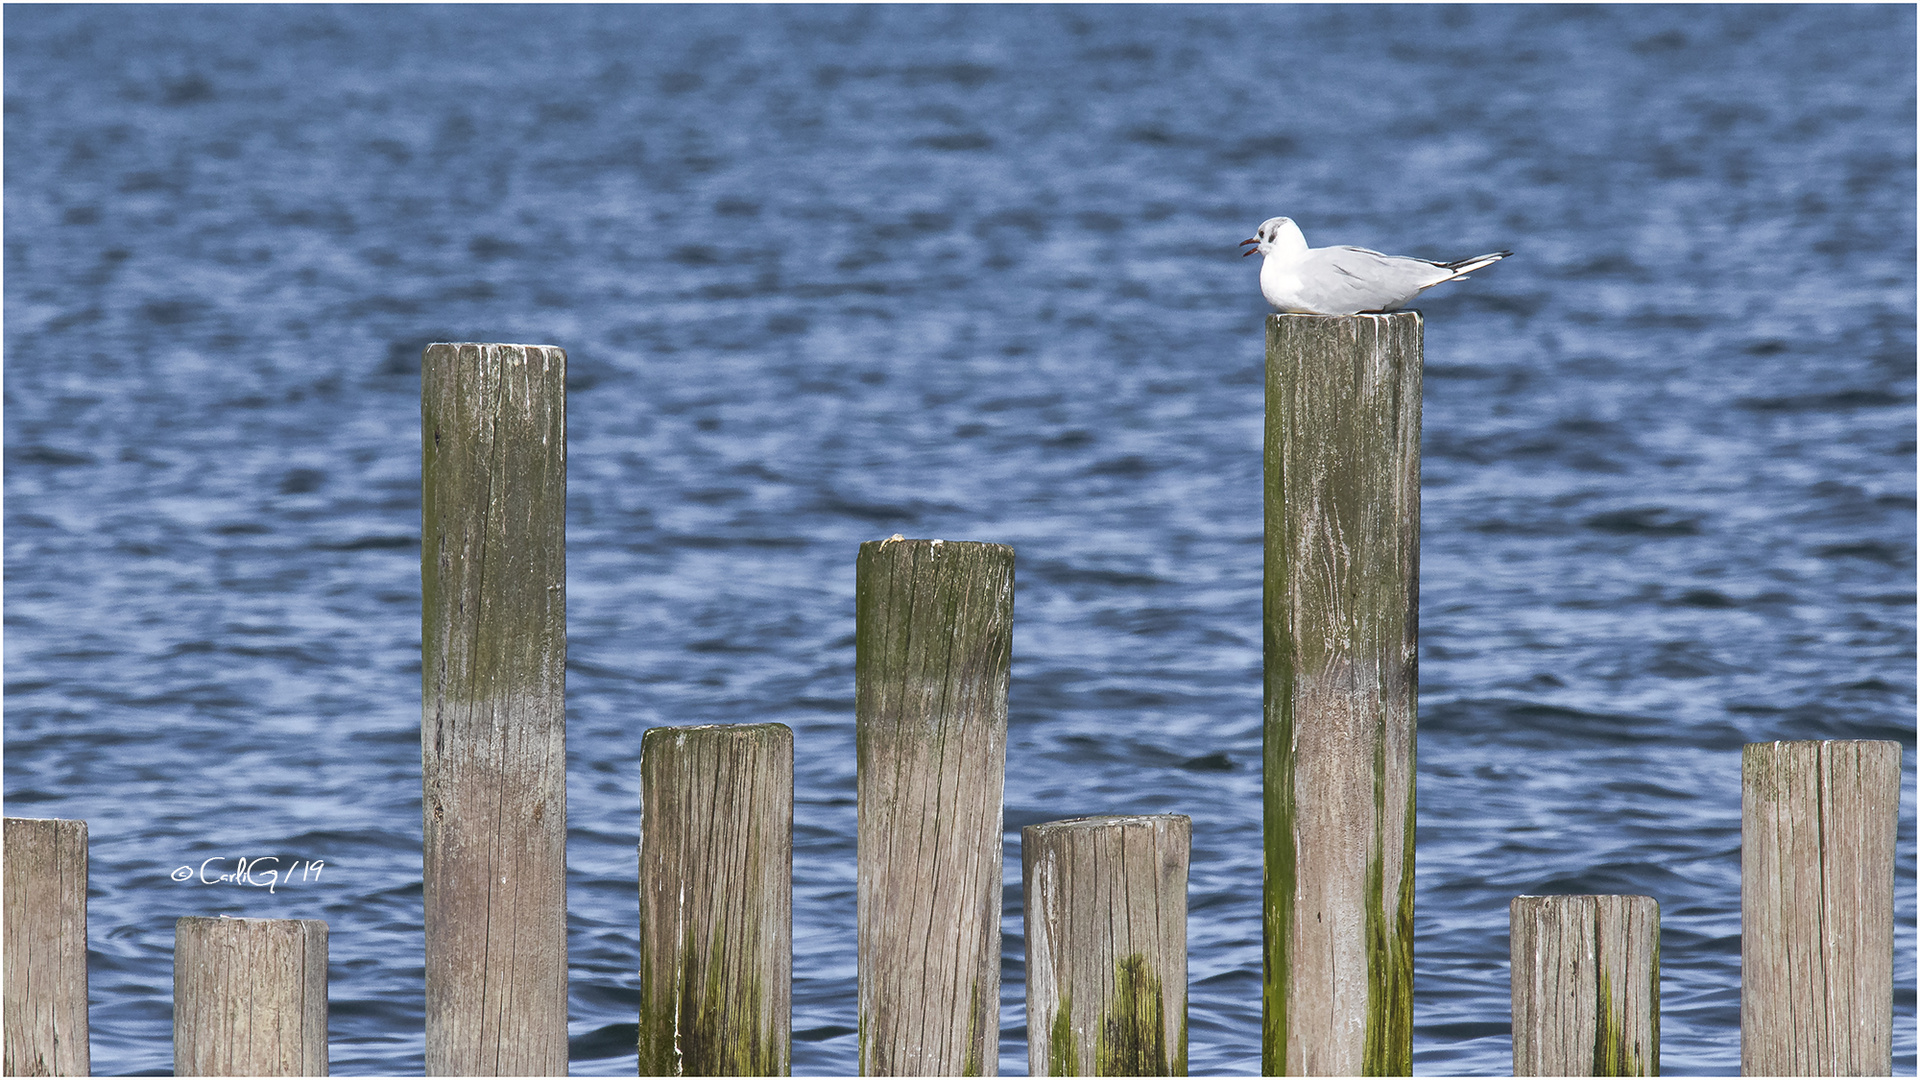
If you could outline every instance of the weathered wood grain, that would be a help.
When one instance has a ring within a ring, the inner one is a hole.
[[[1894,741],[1804,741],[1747,744],[1743,754],[1741,994],[1742,1073],[1769,1076],[1883,1076],[1891,1074],[1893,919],[1895,844],[1901,784],[1901,746]]]
[[[858,933],[860,1062],[863,1075],[995,1075],[997,1071],[1006,707],[1011,654],[1013,549],[984,543],[892,539],[861,545],[856,574],[856,743],[858,758]]]
[[[1422,321],[1417,312],[1354,316],[1272,315],[1267,323],[1264,634],[1265,672],[1264,1072],[1273,1075],[1406,1075],[1411,1067],[1414,774]]]
[[[1651,896],[1583,895],[1579,896],[1520,896],[1510,903],[1510,925],[1513,1076],[1655,1076],[1659,1074],[1659,905]]]
[[[641,761],[639,1074],[643,1076],[785,1076],[790,1072],[793,735],[784,724],[654,727],[643,735]]]
[[[426,1017],[425,1070],[432,1075],[557,1075],[567,1071],[566,830],[564,703],[565,632],[566,356],[556,347],[490,344],[431,344],[422,367],[423,509],[423,699],[422,726]]]
[[[323,1076],[328,1074],[328,929],[325,921],[186,917],[177,920],[174,962],[174,1072],[180,1076]]]
[[[4,850],[0,852],[4,881],[4,1075],[87,1076],[90,1072],[87,952],[88,828],[84,820],[4,819]]]
[[[1027,826],[1022,833],[1026,942],[1029,1073],[1036,1076],[1183,1076],[1187,1074],[1187,974],[1186,895],[1191,837],[1191,819],[1178,815],[1088,817]]]

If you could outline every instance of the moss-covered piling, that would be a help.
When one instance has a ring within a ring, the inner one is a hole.
[[[1263,1069],[1269,1075],[1407,1075],[1411,1070],[1412,902],[1422,323],[1416,312],[1353,316],[1273,315],[1267,322],[1264,635],[1265,665],[1265,825]]]

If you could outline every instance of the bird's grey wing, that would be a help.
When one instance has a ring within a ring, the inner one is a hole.
[[[1453,271],[1424,260],[1390,255],[1359,247],[1339,246],[1312,250],[1301,267],[1303,297],[1318,310],[1336,313],[1389,310],[1403,304],[1423,289],[1454,276]]]

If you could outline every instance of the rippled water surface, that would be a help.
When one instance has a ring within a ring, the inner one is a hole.
[[[795,1072],[854,1070],[852,590],[856,543],[894,533],[1014,544],[1019,579],[1007,782],[1008,868],[1002,1071],[1025,1071],[1017,826],[1095,812],[1192,814],[1191,1065],[1196,1074],[1258,1072],[1262,300],[1234,245],[1270,214],[1293,215],[1310,237],[1449,259],[1509,246],[1516,257],[1427,298],[1415,1070],[1432,1075],[1509,1070],[1506,906],[1520,892],[1644,892],[1661,901],[1665,1072],[1738,1072],[1739,746],[1772,738],[1898,738],[1907,749],[1898,900],[1896,1071],[1914,1070],[1914,17],[1912,7],[778,7],[11,7],[5,17],[6,813],[90,822],[93,1063],[100,1073],[168,1070],[173,920],[185,913],[324,918],[331,924],[332,1069],[353,1075],[421,1070],[418,353],[428,340],[558,343],[570,351],[569,722],[573,1070],[634,1072],[638,748],[649,725],[780,720],[797,732]],[[326,864],[269,890],[173,881],[175,867],[264,856]]]

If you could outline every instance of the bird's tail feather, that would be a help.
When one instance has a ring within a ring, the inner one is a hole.
[[[1438,264],[1455,272],[1456,278],[1485,267],[1512,255],[1512,251],[1502,250],[1457,261]]]

